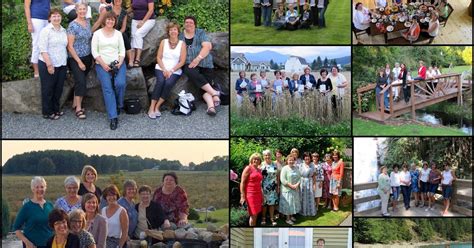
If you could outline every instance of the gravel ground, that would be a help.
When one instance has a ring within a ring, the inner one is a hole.
[[[197,110],[193,112],[191,116],[177,116],[173,115],[168,111],[163,111],[161,117],[156,120],[149,119],[145,113],[134,115],[120,114],[118,128],[114,131],[110,130],[108,121],[105,113],[86,111],[87,119],[83,120],[77,119],[71,109],[66,110],[64,115],[58,120],[49,120],[43,119],[41,115],[35,114],[24,114],[2,113],[2,138],[7,139],[115,139],[145,139],[168,138],[197,139],[227,139],[229,136],[229,106],[222,106],[218,108],[218,113],[215,117],[211,117],[206,114],[206,106],[202,103],[197,105]]]

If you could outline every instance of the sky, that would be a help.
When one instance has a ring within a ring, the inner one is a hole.
[[[118,156],[124,154],[132,156],[138,155],[144,158],[149,158],[174,160],[178,160],[185,165],[191,162],[198,164],[202,162],[211,160],[214,156],[228,156],[229,144],[227,140],[219,141],[185,141],[158,141],[126,140],[104,141],[88,140],[80,141],[76,140],[68,141],[39,141],[35,140],[17,141],[2,141],[2,167],[7,160],[15,155],[31,151],[56,150],[72,150],[81,152],[87,155],[114,155]]]
[[[246,53],[256,53],[261,52],[267,50],[278,52],[282,54],[289,54],[298,56],[306,58],[319,56],[323,57],[334,58],[342,57],[351,55],[351,46],[232,46],[231,49],[232,52]]]

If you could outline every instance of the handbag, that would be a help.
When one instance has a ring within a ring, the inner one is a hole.
[[[130,98],[125,100],[124,101],[124,109],[127,114],[137,114],[141,112],[142,108],[140,101],[138,98]]]
[[[196,111],[196,107],[194,103],[195,98],[194,97],[191,93],[187,93],[183,90],[177,95],[179,96],[174,102],[174,107],[172,111],[170,112],[174,115],[185,115],[187,116],[191,115],[192,111]]]

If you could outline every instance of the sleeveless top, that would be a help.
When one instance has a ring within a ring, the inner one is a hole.
[[[439,30],[439,20],[437,20],[434,22],[433,23],[430,19],[429,24],[429,26],[437,24],[435,25],[437,25],[436,29],[429,33],[430,36],[434,37],[438,36]]]
[[[443,178],[442,180],[442,184],[445,185],[449,185],[450,181],[454,178],[453,177],[451,173],[451,170],[447,171],[444,170],[442,173]]]
[[[169,45],[169,39],[165,39],[164,42],[163,52],[163,56],[162,61],[166,70],[170,70],[171,69],[179,63],[179,61],[181,53],[181,48],[183,41],[178,39],[178,43],[174,49],[172,49]],[[172,73],[178,75],[181,75],[183,70],[179,69]],[[162,70],[162,69],[157,62],[155,69]]]
[[[430,168],[425,169],[427,170],[423,169],[421,170],[421,174],[420,179],[421,181],[426,183],[427,182],[428,182],[429,175],[431,170]]]
[[[120,239],[122,233],[120,219],[120,213],[123,211],[127,211],[121,206],[119,206],[119,207],[111,217],[107,217],[106,213],[106,209],[108,209],[108,207],[104,207],[101,212],[101,214],[107,221],[107,226],[108,230],[107,237],[111,237]]]
[[[250,166],[250,173],[248,179],[247,189],[246,190],[247,194],[256,194],[254,193],[260,194],[261,192],[261,185],[263,178],[263,177],[262,173],[260,169],[255,169],[254,167]]]

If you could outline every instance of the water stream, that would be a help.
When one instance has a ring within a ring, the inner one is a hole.
[[[461,116],[459,117],[453,116],[443,112],[428,112],[424,110],[416,110],[416,116],[417,120],[432,124],[437,125],[449,126],[457,128],[463,132],[467,134],[472,135],[472,122]]]

